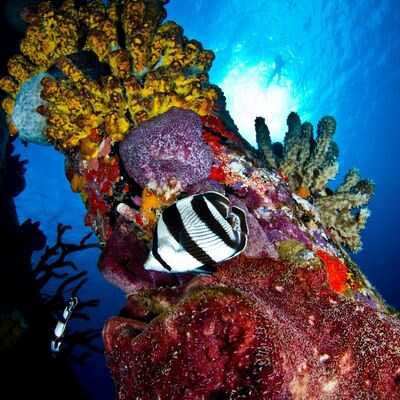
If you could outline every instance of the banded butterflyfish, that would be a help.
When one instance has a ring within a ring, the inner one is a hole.
[[[154,233],[152,247],[149,256],[144,265],[145,270],[175,273],[196,272],[211,272],[216,264],[234,257],[240,253],[246,248],[248,230],[245,213],[241,208],[231,205],[228,198],[218,192],[210,191],[205,193],[189,196],[179,200],[164,210],[158,219]]]
[[[79,302],[77,297],[71,297],[62,314],[61,318],[57,322],[56,326],[54,330],[54,334],[53,338],[51,342],[51,350],[53,353],[57,353],[60,351],[66,331],[67,325],[69,321],[74,310]]]

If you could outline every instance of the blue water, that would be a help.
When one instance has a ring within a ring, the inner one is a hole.
[[[266,116],[275,140],[283,137],[287,113],[293,110],[315,124],[326,114],[335,116],[337,123],[336,140],[340,148],[340,178],[349,167],[357,166],[363,175],[376,181],[376,194],[370,205],[372,215],[363,234],[364,250],[354,257],[362,269],[388,302],[400,308],[400,268],[398,261],[400,216],[398,212],[400,135],[398,118],[400,111],[400,2],[396,0],[375,1],[303,0],[254,0],[245,2],[237,0],[172,0],[168,6],[168,17],[183,26],[187,37],[201,41],[205,47],[215,51],[216,57],[210,76],[212,82],[222,86],[226,92],[228,105],[244,136],[254,144],[253,120],[256,115]],[[29,161],[26,190],[16,199],[20,219],[31,218],[40,222],[51,242],[58,221],[74,226],[73,234],[78,239],[87,231],[83,224],[84,208],[78,195],[72,193],[64,176],[63,157],[50,148],[31,145],[26,148],[18,144],[18,149]],[[100,328],[107,317],[117,314],[124,301],[122,293],[103,281],[96,268],[98,252],[81,254],[78,263],[90,272],[90,284],[86,288],[88,297],[99,297],[102,305],[93,312],[91,324]],[[102,358],[97,356],[91,359],[86,366],[77,371],[94,399],[113,399],[113,389]]]

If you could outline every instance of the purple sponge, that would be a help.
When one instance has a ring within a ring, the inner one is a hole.
[[[199,116],[192,111],[173,108],[167,112],[144,123],[139,127],[131,131],[120,144],[119,150],[122,161],[127,172],[137,183],[143,187],[150,181],[154,180],[159,184],[167,183],[170,178],[175,177],[181,184],[183,189],[187,186],[199,182],[209,176],[213,156],[209,146],[202,140],[202,122]]]

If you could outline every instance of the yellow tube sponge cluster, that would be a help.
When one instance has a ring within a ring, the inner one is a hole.
[[[59,57],[76,52],[78,49],[78,42],[79,38],[78,29],[79,25],[77,11],[74,6],[74,0],[65,0],[59,8],[55,9],[51,1],[46,1],[39,4],[35,12],[26,12],[23,16],[28,25],[25,37],[21,42],[20,47],[21,53],[11,57],[7,64],[8,72],[10,74],[0,79],[0,89],[7,93],[8,96],[2,101],[2,108],[6,111],[9,129],[11,134],[16,134],[17,130],[12,122],[11,117],[15,103],[15,99],[22,84],[35,75],[50,68]]]
[[[43,89],[41,95],[46,104],[39,107],[38,112],[47,118],[46,136],[56,147],[65,152],[78,150],[86,160],[95,157],[98,151],[98,144],[105,135],[115,141],[121,141],[129,129],[174,107],[192,110],[203,116],[211,113],[217,98],[216,90],[208,83],[207,73],[214,57],[211,51],[204,50],[199,42],[187,40],[178,24],[171,22],[161,23],[165,17],[165,0],[111,0],[106,7],[101,0],[91,1],[77,8],[73,0],[67,0],[56,10],[50,2],[41,3],[35,12],[28,13],[26,19],[29,24],[26,36],[21,43],[21,53],[11,58],[8,65],[9,76],[0,79],[0,88],[9,94],[3,101],[2,106],[11,118],[14,102],[21,84],[39,72],[55,67],[61,72],[42,80]],[[94,78],[78,65],[81,52],[95,54],[98,64],[107,67],[107,72]]]

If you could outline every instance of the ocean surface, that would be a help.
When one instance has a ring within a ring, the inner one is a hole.
[[[254,0],[250,1],[228,0],[171,0],[167,7],[168,18],[183,26],[186,36],[200,41],[205,47],[214,51],[216,56],[210,75],[211,82],[221,86],[226,94],[228,109],[243,135],[255,145],[253,122],[256,115],[265,117],[272,133],[273,140],[282,140],[286,127],[286,118],[290,111],[297,111],[302,119],[316,124],[323,115],[333,115],[337,122],[336,141],[340,148],[340,180],[349,168],[358,167],[363,177],[372,178],[376,184],[376,193],[370,205],[372,213],[363,235],[364,249],[353,257],[390,305],[400,308],[400,241],[399,237],[400,223],[399,211],[400,185],[400,2],[396,0],[329,0]],[[39,221],[51,244],[54,239],[58,221],[70,225],[74,228],[67,237],[78,240],[89,230],[82,224],[85,210],[78,194],[72,193],[65,177],[63,156],[51,148],[34,145],[24,146],[18,141],[17,150],[29,162],[26,175],[27,187],[15,201],[21,222],[27,218]],[[85,289],[85,296],[100,298],[100,306],[91,312],[92,321],[81,323],[100,329],[107,318],[118,313],[125,299],[121,292],[104,281],[97,269],[98,251],[81,253],[76,260],[80,267],[91,272],[89,282]],[[112,383],[102,356],[95,355],[82,367],[75,366],[76,372],[93,399],[114,399]]]

